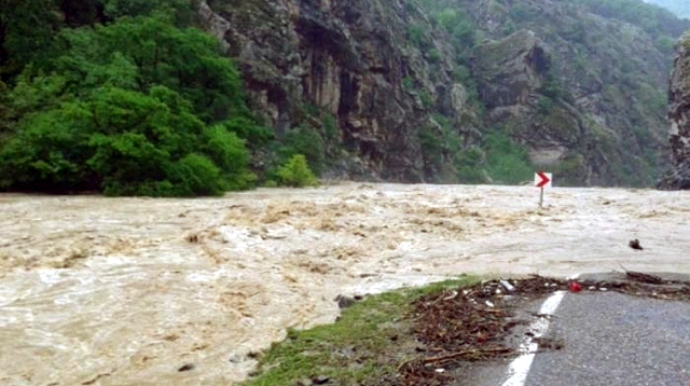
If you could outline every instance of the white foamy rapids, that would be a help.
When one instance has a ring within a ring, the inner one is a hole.
[[[345,184],[306,190],[273,189],[228,195],[224,198],[190,200],[0,195],[0,385],[92,384],[97,385],[228,385],[244,379],[256,363],[246,355],[285,337],[285,328],[302,328],[333,321],[338,313],[335,296],[374,293],[404,286],[416,286],[466,273],[567,275],[618,270],[690,272],[690,263],[685,257],[690,249],[690,193],[613,189],[547,189],[544,210],[538,210],[539,191],[531,187],[452,186],[373,184]],[[638,237],[645,251],[632,251],[626,243]],[[187,362],[196,364],[195,370],[181,373],[176,370]]]

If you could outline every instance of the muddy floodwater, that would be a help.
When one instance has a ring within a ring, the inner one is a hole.
[[[355,295],[441,280],[463,273],[568,275],[626,269],[649,272],[664,271],[690,273],[690,193],[646,190],[553,188],[546,191],[544,210],[538,210],[538,189],[531,187],[448,186],[348,183],[305,190],[270,189],[229,195],[223,198],[183,200],[163,199],[0,195],[0,385],[118,385],[230,385],[245,378],[256,363],[249,354],[283,338],[287,327],[302,328],[333,321],[339,313],[334,299],[338,294]],[[639,238],[643,252],[628,248],[629,239]],[[191,371],[177,372],[184,364],[195,364]]]

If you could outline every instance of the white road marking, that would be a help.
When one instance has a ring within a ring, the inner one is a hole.
[[[542,337],[548,330],[550,323],[548,318],[542,317],[532,323],[530,331],[534,334],[521,345],[520,350],[523,353],[511,363],[508,372],[510,378],[501,385],[503,386],[524,386],[529,372],[538,348],[538,343],[534,343],[534,339]],[[558,291],[546,300],[540,309],[539,313],[543,315],[554,315],[558,307],[565,295],[567,291]]]

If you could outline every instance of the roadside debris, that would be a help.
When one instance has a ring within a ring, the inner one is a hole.
[[[655,284],[664,284],[664,280],[657,276],[643,273],[628,271],[626,269],[626,275],[629,279],[640,282],[644,283]]]
[[[500,284],[508,291],[510,292],[514,292],[516,290],[514,286],[507,281],[505,280],[499,280]]]
[[[404,362],[399,368],[400,383],[390,384],[409,386],[440,386],[448,384],[452,380],[448,371],[458,367],[462,362],[490,360],[515,356],[519,352],[512,337],[519,333],[529,336],[530,331],[516,330],[516,327],[529,325],[531,318],[550,318],[554,315],[529,314],[518,317],[516,310],[527,302],[536,300],[550,293],[561,291],[580,293],[609,291],[635,296],[667,300],[690,301],[690,283],[663,279],[657,276],[627,270],[619,278],[607,280],[562,280],[535,275],[522,279],[505,279],[485,281],[473,287],[448,290],[420,298],[414,305],[414,314],[409,316],[414,320],[412,332],[421,346],[416,348],[423,356]],[[539,342],[539,351],[567,349],[561,341],[544,341]],[[437,371],[442,367],[445,371]]]

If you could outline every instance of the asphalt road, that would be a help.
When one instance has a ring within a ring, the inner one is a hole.
[[[537,354],[529,372],[525,386],[690,386],[690,304],[686,303],[643,299],[615,293],[566,294],[545,337],[563,342],[563,349],[556,351],[545,351]]]
[[[566,293],[558,306],[542,339],[545,343],[523,369],[527,372],[527,376],[518,381],[511,374],[515,366],[514,360],[502,362],[471,364],[457,370],[458,379],[452,386],[690,386],[690,303],[648,299],[608,292]],[[538,312],[546,299],[527,305],[526,311]],[[561,349],[544,348],[549,345],[562,345]]]

